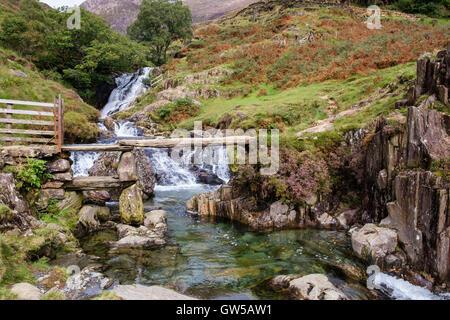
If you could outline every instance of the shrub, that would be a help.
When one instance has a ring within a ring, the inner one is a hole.
[[[182,120],[186,118],[191,117],[198,115],[200,110],[198,106],[194,102],[191,98],[181,98],[183,99],[178,99],[171,103],[166,104],[156,111],[157,114],[160,119],[169,123],[173,123]]]
[[[46,173],[46,162],[43,160],[35,159],[31,158],[27,158],[26,164],[22,164],[17,166],[14,173],[15,177],[18,181],[17,188],[24,190],[28,192],[32,191],[39,190],[44,182],[53,176],[50,174]]]

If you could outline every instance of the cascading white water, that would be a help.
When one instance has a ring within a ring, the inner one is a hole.
[[[402,279],[400,279],[384,273],[378,273],[374,278],[374,284],[375,284],[383,288],[389,295],[395,299],[402,300],[444,300],[450,299],[450,295],[437,295],[433,293],[427,289],[422,287],[416,286]]]
[[[194,165],[198,168],[214,174],[226,183],[230,180],[230,175],[227,152],[225,147],[216,146],[202,149],[202,160],[200,164],[195,164],[194,159],[195,153],[201,151],[196,148],[182,154],[176,161],[171,155],[167,149],[147,149],[147,154],[156,173],[157,177],[157,186],[187,187],[197,185],[198,183],[196,174],[192,169]]]
[[[74,177],[87,176],[89,175],[88,170],[93,166],[95,161],[99,157],[100,153],[98,152],[71,152],[71,158],[73,161],[72,169],[74,173]]]
[[[145,93],[146,88],[143,82],[143,80],[149,77],[149,74],[152,69],[151,67],[147,67],[142,69],[135,73],[128,74],[124,74],[116,78],[115,81],[117,85],[117,88],[113,90],[109,98],[108,102],[101,111],[101,117],[104,118],[112,114],[125,109],[138,97],[144,93]]]
[[[125,137],[136,137],[141,136],[139,129],[137,128],[133,122],[115,122],[115,128],[114,132],[117,138]]]

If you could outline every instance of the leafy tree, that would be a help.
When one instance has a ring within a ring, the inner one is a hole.
[[[148,48],[110,29],[109,24],[102,18],[81,8],[81,28],[70,30],[65,26],[70,14],[63,10],[54,10],[34,0],[20,0],[20,11],[6,16],[1,23],[0,34],[0,41],[4,46],[16,51],[22,56],[30,60],[45,74],[60,75],[60,77],[51,76],[55,79],[62,79],[77,89],[81,96],[89,102],[93,102],[92,98],[100,85],[105,82],[112,82],[114,76],[121,73],[134,71],[138,68],[149,65],[146,54]]]
[[[450,0],[399,0],[394,3],[394,7],[395,7],[402,11],[409,13],[418,13],[436,17],[441,16],[448,16],[450,8]]]
[[[192,37],[192,16],[188,6],[183,5],[182,1],[156,0],[144,0],[141,5],[139,14],[136,21],[128,27],[128,33],[132,39],[142,42],[150,47],[152,52],[153,60],[156,64],[164,64],[167,60],[167,52],[171,44],[176,40],[189,41]]]

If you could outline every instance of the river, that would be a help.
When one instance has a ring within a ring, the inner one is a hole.
[[[104,273],[124,284],[138,283],[148,285],[158,284],[171,287],[182,293],[205,299],[284,299],[288,297],[271,290],[268,281],[276,275],[289,274],[305,275],[313,273],[322,273],[327,275],[352,299],[366,299],[371,297],[364,284],[348,278],[342,271],[342,264],[364,270],[367,266],[353,254],[350,238],[347,233],[338,231],[304,230],[278,231],[270,233],[251,232],[243,226],[227,221],[205,219],[186,212],[185,203],[194,195],[214,190],[218,187],[198,183],[188,163],[190,155],[185,155],[185,161],[180,163],[172,161],[167,150],[145,149],[157,177],[155,197],[144,205],[162,206],[168,212],[169,244],[164,248],[153,250],[135,250],[111,254],[106,242],[116,240],[114,231],[105,231],[91,235],[81,241],[84,252],[100,256]],[[133,100],[146,90],[141,81],[150,71],[149,67],[135,74],[124,75],[116,79],[118,87],[112,92],[109,102],[102,111],[103,116],[110,115],[129,106]],[[381,274],[376,277],[377,284],[385,287],[385,293],[392,298],[403,299],[440,299],[424,288],[417,287],[385,274]],[[84,152],[72,153],[74,172],[76,176],[88,175],[88,171],[100,153]],[[214,151],[221,155],[219,162],[211,166],[205,164],[202,168],[210,171],[226,182],[231,178],[224,148],[215,147]],[[133,123],[117,121],[115,131],[116,138],[99,142],[110,143],[125,137],[140,136]]]

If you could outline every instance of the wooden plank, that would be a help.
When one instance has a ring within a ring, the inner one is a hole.
[[[31,130],[13,129],[0,129],[0,133],[20,134],[39,135],[50,136],[54,136],[54,132],[53,131],[35,130]]]
[[[31,106],[42,107],[53,108],[55,107],[53,103],[49,103],[35,102],[28,101],[10,100],[0,99],[0,103],[3,104],[22,105]]]
[[[5,118],[7,119],[1,119],[0,117],[0,123],[17,124],[27,124],[34,125],[53,126],[55,122],[51,121],[45,121],[35,120],[15,119],[11,119]],[[7,114],[7,116],[12,116],[8,114]]]
[[[119,141],[119,144],[122,145],[139,147],[158,148],[169,148],[191,146],[219,146],[223,145],[244,144],[248,144],[256,139],[255,137],[245,136],[229,136],[231,137],[215,138],[183,138],[161,139],[128,140],[123,140]]]
[[[60,93],[58,96],[58,136],[57,134],[58,140],[58,149],[61,154],[63,142],[63,103]]]
[[[6,120],[10,120],[12,117],[12,115],[10,114],[5,114]],[[7,104],[7,110],[12,110],[13,108],[14,107],[10,104]],[[11,129],[12,129],[11,123],[10,125],[9,122],[6,126],[6,129],[10,130]],[[11,136],[11,134],[7,134],[7,136]]]
[[[68,152],[80,151],[91,152],[109,152],[116,151],[125,152],[132,151],[134,147],[130,146],[122,146],[118,144],[110,145],[94,144],[96,145],[64,145],[62,146],[62,150]]]
[[[64,189],[69,190],[87,191],[91,190],[120,189],[126,188],[134,184],[136,181],[128,181],[124,182],[119,180],[118,178],[112,177],[90,176],[88,177],[76,177],[70,182],[65,183]]]
[[[54,116],[52,112],[33,111],[27,110],[14,110],[16,109],[11,110],[0,108],[0,113],[9,114],[31,115],[41,116],[45,116],[52,117]]]
[[[55,143],[55,139],[53,138],[32,138],[18,137],[14,137],[0,136],[0,141],[4,141],[21,142],[41,143]]]

